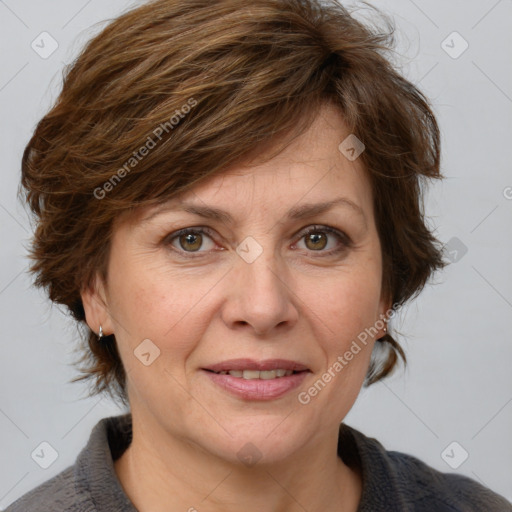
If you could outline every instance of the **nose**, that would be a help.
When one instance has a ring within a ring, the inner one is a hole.
[[[297,298],[292,289],[293,285],[285,266],[275,258],[271,250],[264,250],[254,261],[249,262],[238,256],[234,267],[228,275],[227,297],[222,312],[223,321],[232,329],[249,329],[258,336],[269,335],[274,330],[279,328],[280,332],[291,328],[297,322],[299,315],[296,305]]]

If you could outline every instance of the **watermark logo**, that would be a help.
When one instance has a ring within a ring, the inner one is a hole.
[[[450,34],[443,40],[441,44],[441,48],[453,59],[457,59],[469,48],[469,43],[465,40],[461,34],[455,31]]]
[[[44,441],[35,448],[31,454],[32,459],[43,469],[47,469],[56,461],[58,457],[58,453],[48,442]]]
[[[160,355],[160,348],[149,339],[145,339],[138,345],[134,351],[134,355],[146,366],[151,365]]]
[[[31,48],[43,59],[47,59],[58,49],[59,45],[57,41],[48,32],[44,31],[39,34],[31,43]]]
[[[443,450],[441,454],[441,458],[453,469],[457,469],[466,461],[469,456],[469,454],[458,442],[454,441]]]
[[[250,264],[254,262],[262,253],[263,249],[259,243],[252,237],[248,236],[237,246],[236,251],[239,256],[245,261]]]
[[[452,263],[456,263],[461,260],[468,251],[468,247],[457,237],[452,237],[445,245],[443,248],[443,251],[447,259]]]
[[[256,464],[262,457],[260,450],[252,443],[248,442],[237,452],[237,456],[239,460],[245,464],[245,465],[250,467]]]
[[[365,149],[364,143],[353,134],[349,134],[339,145],[338,148],[341,153],[350,161],[355,161],[362,153]]]

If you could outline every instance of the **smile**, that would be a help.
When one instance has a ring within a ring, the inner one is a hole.
[[[291,370],[279,369],[262,371],[254,370],[233,370],[227,371],[213,372],[222,375],[230,375],[237,378],[242,378],[248,380],[258,379],[267,380],[289,376],[296,372]]]
[[[273,370],[225,370],[215,371],[203,369],[203,373],[216,388],[239,398],[246,400],[266,401],[281,398],[295,390],[304,383],[304,380],[311,372],[307,370],[297,371],[278,368]]]

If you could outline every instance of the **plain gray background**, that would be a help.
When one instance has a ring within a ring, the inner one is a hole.
[[[512,172],[512,76],[510,67],[512,43],[512,0],[445,1],[377,0],[373,4],[394,16],[397,27],[399,64],[406,77],[418,85],[431,100],[442,130],[442,170],[447,179],[429,189],[426,211],[452,262],[394,322],[409,359],[407,371],[400,367],[392,377],[363,391],[344,422],[379,440],[387,449],[411,453],[438,470],[466,474],[512,501],[512,345],[511,341],[512,307]],[[123,0],[52,0],[0,0],[0,120],[1,187],[0,192],[0,319],[2,342],[0,381],[0,509],[73,463],[99,418],[124,412],[105,397],[86,398],[86,385],[67,383],[76,373],[71,364],[78,331],[60,307],[51,306],[43,293],[31,287],[25,248],[32,232],[26,212],[16,199],[22,152],[35,126],[59,94],[63,65],[71,62],[84,43],[105,25],[97,23],[116,16],[136,3]],[[50,444],[59,457],[45,470],[30,457],[43,441]],[[46,31],[59,43],[56,52],[44,59],[30,46]]]

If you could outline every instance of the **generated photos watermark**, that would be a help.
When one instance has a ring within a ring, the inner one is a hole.
[[[164,133],[170,133],[192,109],[197,105],[197,101],[192,97],[179,110],[175,109],[175,114],[169,120],[162,123],[153,130],[152,135],[148,136],[146,142],[138,150],[134,151],[131,157],[127,159],[121,167],[100,187],[95,188],[93,194],[96,199],[100,200],[105,198],[107,193],[111,192],[120,181],[134,169],[143,158],[149,154],[152,149],[154,149],[161,140]]]
[[[372,338],[381,330],[386,326],[388,320],[395,316],[398,304],[393,304],[393,306],[383,314],[380,315],[378,320],[370,327],[366,328],[358,334],[357,339],[353,340],[351,346],[343,354],[338,356],[336,360],[322,375],[317,381],[305,391],[300,392],[297,397],[299,402],[304,405],[309,404],[312,398],[319,394],[333,378],[343,370],[349,363],[362,349],[358,341],[366,347],[368,340]]]

